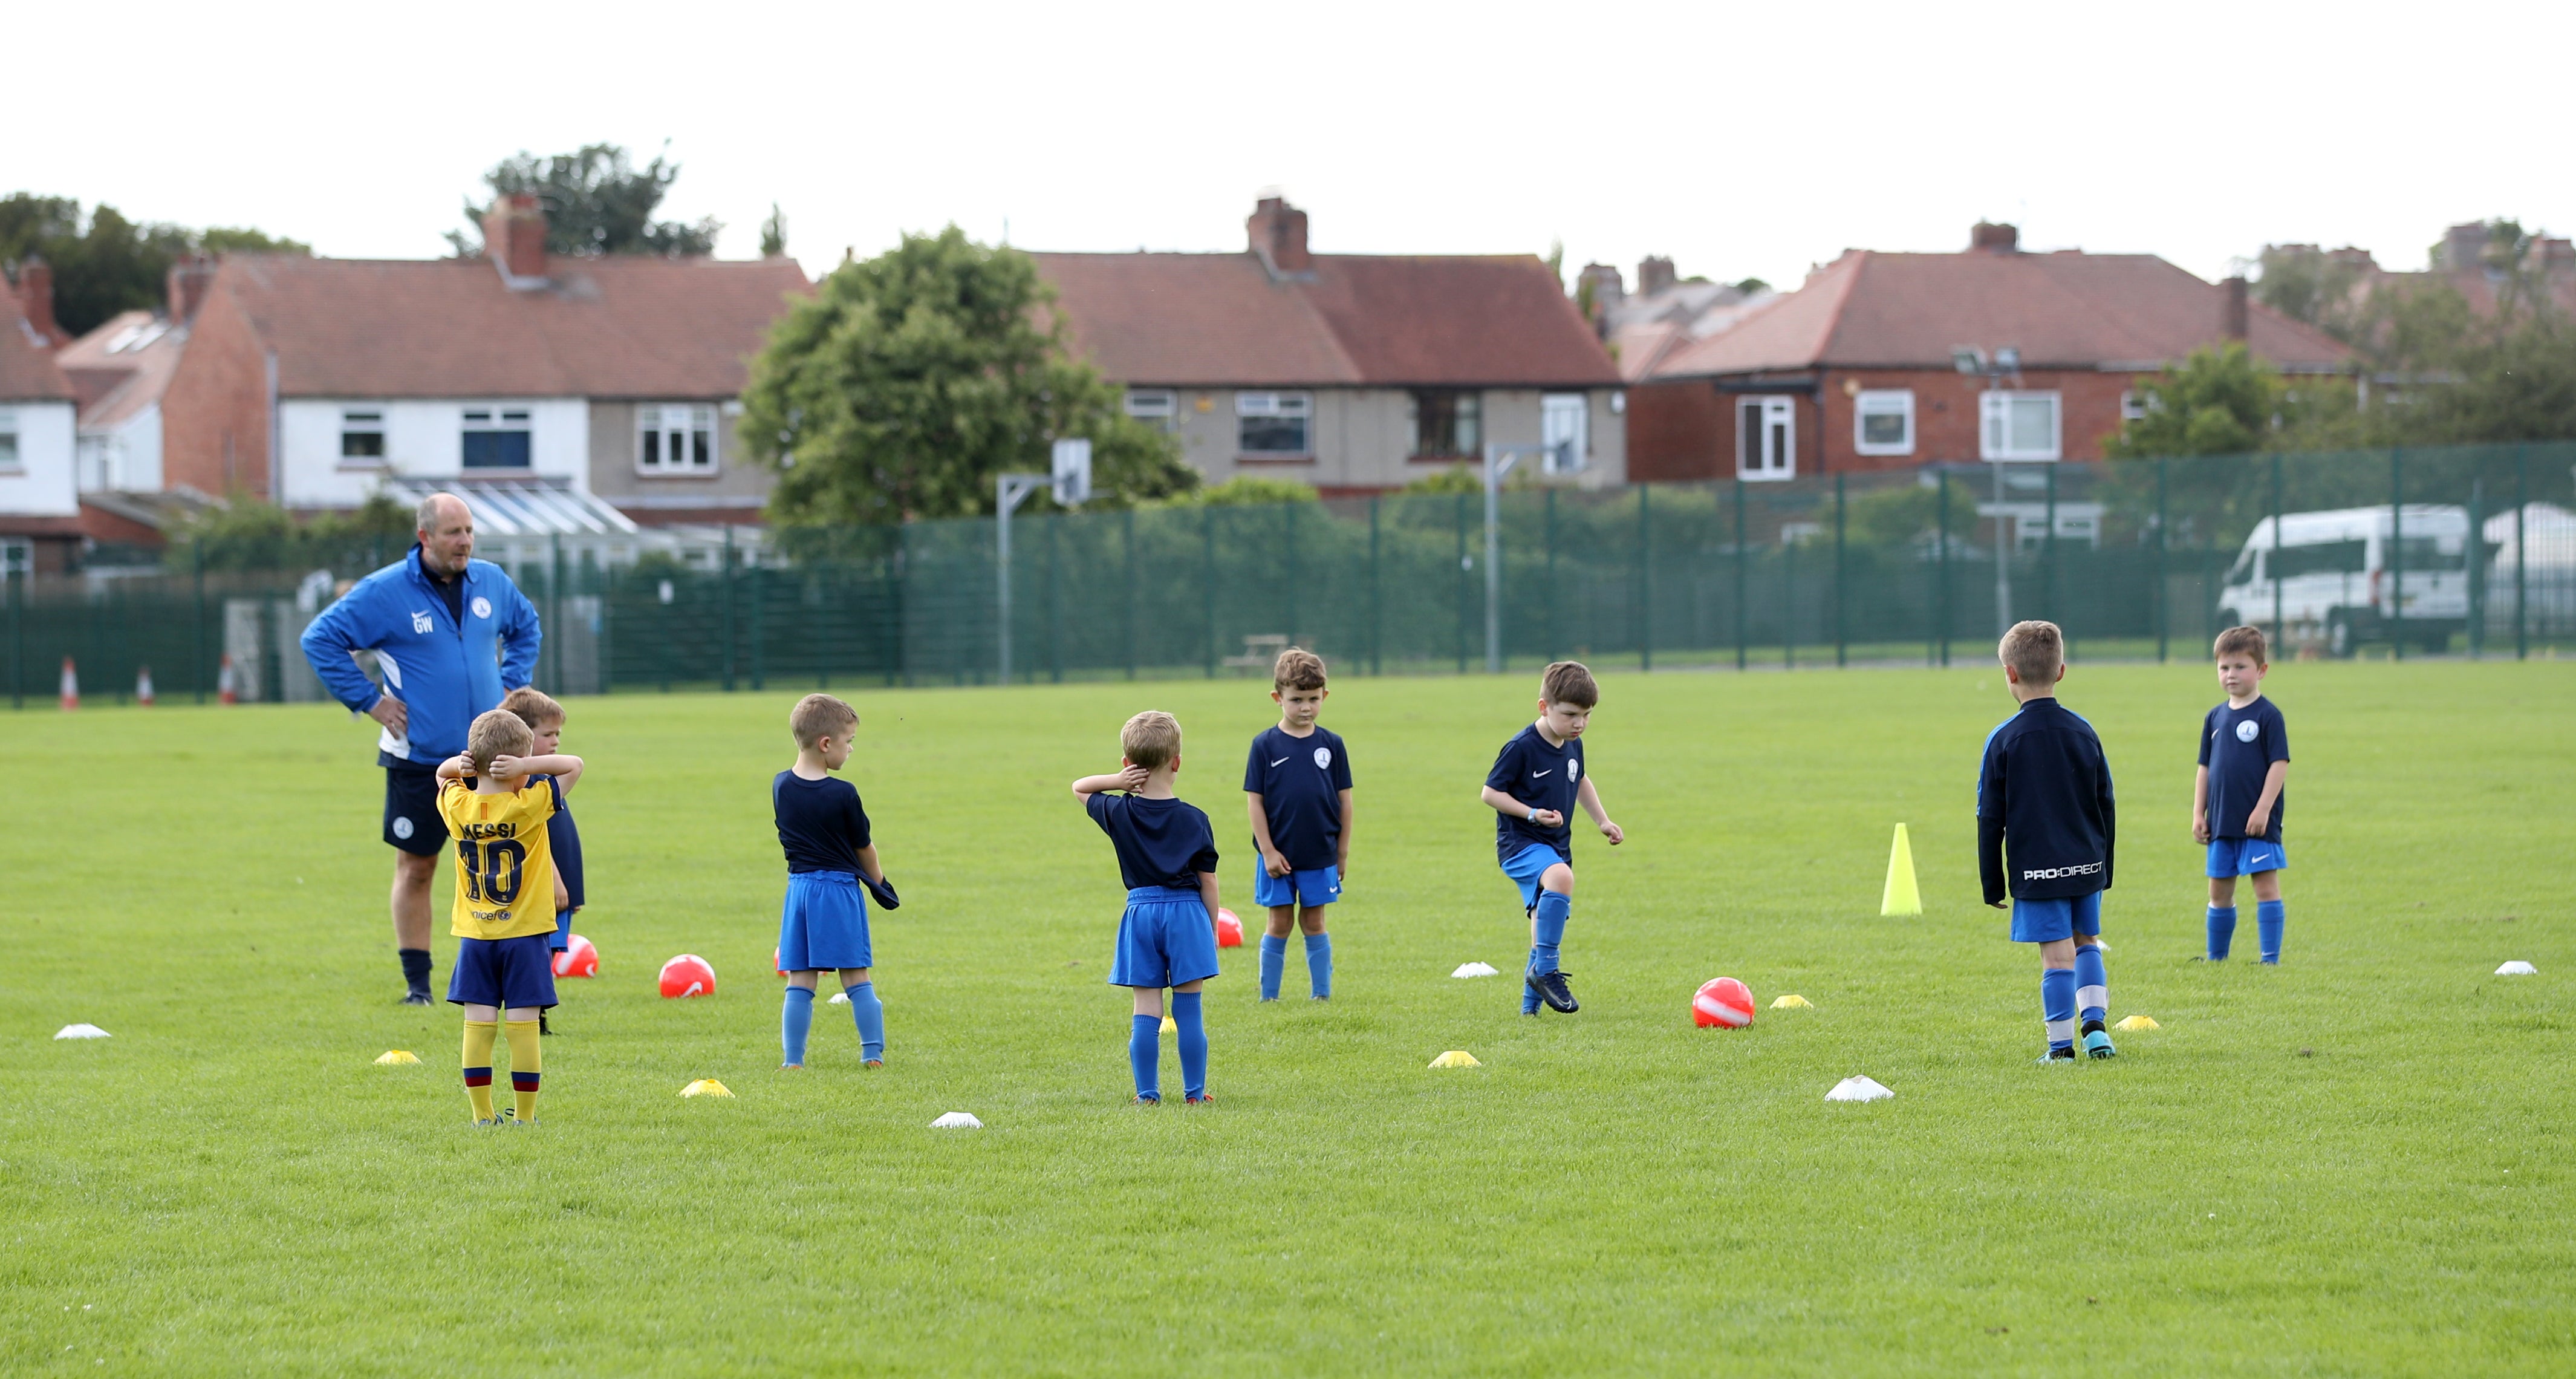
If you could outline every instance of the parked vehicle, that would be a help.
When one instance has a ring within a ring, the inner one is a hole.
[[[2272,625],[2276,641],[2320,640],[2331,655],[2348,656],[2363,642],[2404,638],[2436,653],[2447,649],[2452,638],[2465,630],[2470,606],[2470,534],[2467,510],[2451,505],[2407,505],[2394,516],[2388,506],[2283,514],[2276,539],[2274,518],[2260,520],[2224,580],[2217,601],[2221,624]]]

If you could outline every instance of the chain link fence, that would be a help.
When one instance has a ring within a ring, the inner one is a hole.
[[[1015,681],[1261,674],[1288,644],[1317,649],[1340,675],[1453,673],[1574,656],[1610,666],[1774,667],[1984,661],[2000,628],[2019,617],[2058,621],[2078,660],[2200,658],[2219,627],[2253,621],[2271,632],[2278,657],[2554,656],[2576,649],[2576,442],[2071,464],[1951,465],[1783,482],[1649,485],[1610,490],[1510,489],[1495,505],[1501,570],[1486,571],[1484,499],[1466,494],[1020,516],[1014,520],[1008,629],[992,518],[796,534],[792,552],[744,528],[705,569],[656,558],[616,567],[518,542],[508,566],[548,629],[536,683],[565,694],[883,684],[982,684],[998,679],[1006,630]],[[370,557],[353,551],[346,570],[8,580],[2,672],[13,705],[50,701],[67,658],[91,696],[124,701],[148,667],[161,697],[293,702],[325,697],[295,645],[303,626]],[[1488,575],[1498,593],[1498,647],[1487,646]]]

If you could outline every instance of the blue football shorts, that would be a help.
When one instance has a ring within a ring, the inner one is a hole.
[[[1253,897],[1255,905],[1266,907],[1301,905],[1308,909],[1324,907],[1336,902],[1340,898],[1341,887],[1338,866],[1293,870],[1288,877],[1272,877],[1256,857],[1254,868]]]
[[[1541,879],[1547,869],[1560,863],[1570,864],[1570,859],[1548,844],[1530,843],[1501,865],[1505,875],[1516,883],[1523,897],[1525,907],[1535,906],[1541,890]]]
[[[460,938],[447,999],[452,1004],[517,1008],[550,1008],[557,1004],[548,933],[495,940]]]
[[[2214,838],[2208,846],[2206,875],[2211,878],[2227,878],[2283,869],[2286,865],[2286,854],[2281,842],[2252,838]]]
[[[1130,889],[1120,924],[1108,985],[1153,989],[1177,986],[1220,975],[1213,920],[1198,889],[1147,886]]]
[[[2100,907],[2101,893],[2097,891],[2080,896],[2043,899],[2014,899],[2011,915],[2011,942],[2048,942],[2068,939],[2078,935],[2098,937],[2100,930]]]
[[[783,904],[778,947],[778,968],[789,972],[873,968],[872,941],[866,910],[865,891],[854,872],[815,871],[790,874]]]
[[[564,952],[567,948],[570,935],[573,910],[567,909],[558,912],[555,932],[549,940],[549,947],[551,952]]]

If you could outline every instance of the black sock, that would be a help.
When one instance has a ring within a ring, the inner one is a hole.
[[[2081,1027],[2081,1033],[2087,1034],[2104,1031],[2105,1027],[2103,1020],[2085,1020]]]
[[[397,949],[408,987],[415,992],[424,992],[428,991],[431,968],[431,954],[428,949]]]

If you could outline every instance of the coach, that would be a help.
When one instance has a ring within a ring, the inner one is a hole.
[[[477,715],[497,707],[507,690],[529,684],[543,637],[537,612],[498,565],[473,559],[474,527],[469,507],[453,494],[437,493],[416,509],[417,544],[402,560],[362,579],[309,626],[300,640],[304,654],[335,699],[381,723],[378,764],[386,771],[383,841],[398,851],[390,907],[407,990],[404,1005],[431,1005],[432,880],[448,834],[435,805],[435,768],[465,748],[468,726]],[[385,682],[381,693],[352,659],[359,651],[373,651]]]

